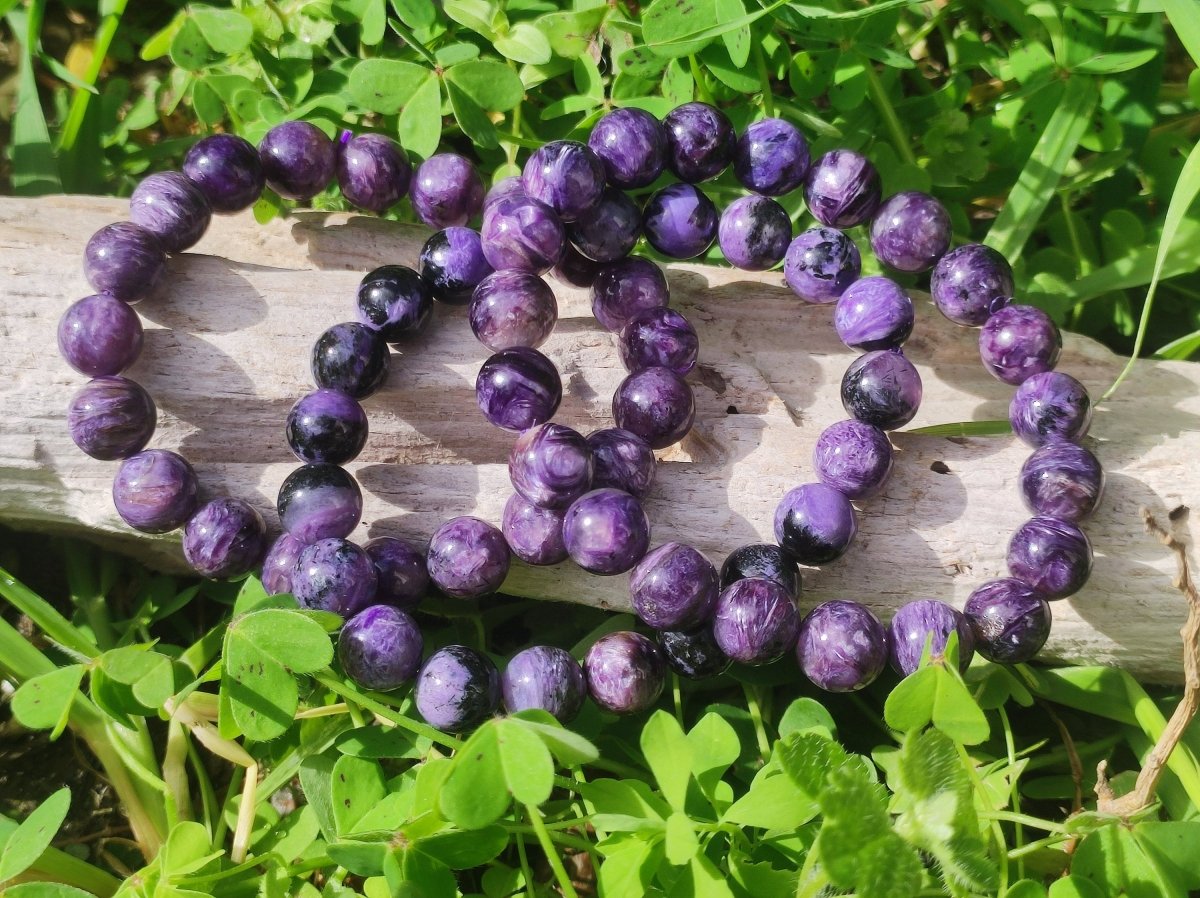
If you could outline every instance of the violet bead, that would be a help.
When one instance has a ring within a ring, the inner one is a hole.
[[[329,327],[315,342],[311,356],[311,371],[314,382],[320,388],[342,392],[357,399],[365,398],[380,388],[386,379],[389,365],[389,354],[387,346],[381,336],[368,326],[357,322],[346,322]]]
[[[875,214],[881,199],[881,180],[878,172],[872,163],[859,153],[846,149],[836,149],[826,153],[813,163],[806,176],[804,187],[804,197],[809,210],[816,220],[827,226],[844,229],[856,226],[868,220]]]
[[[551,335],[558,319],[558,306],[553,292],[547,283],[536,275],[518,271],[503,271],[490,274],[475,288],[469,311],[469,319],[472,332],[481,343],[494,351],[518,347],[537,348]]]
[[[1090,451],[1074,443],[1054,441],[1033,451],[1020,470],[1020,490],[1026,506],[1037,515],[1045,515],[1067,521],[1077,522],[1087,517],[1095,510],[1103,493],[1104,475],[1100,463]]]
[[[482,249],[487,262],[496,270],[514,269],[540,275],[550,270],[560,261],[567,244],[565,228],[560,218],[551,207],[531,197],[513,197],[499,200],[488,207],[483,219],[481,231]]]
[[[514,489],[527,500],[541,507],[562,509],[568,506],[591,488],[593,468],[591,452],[584,437],[573,429],[556,423],[545,423],[524,431],[514,443],[509,460],[509,473]]]
[[[887,632],[877,617],[867,607],[855,602],[836,600],[817,605],[802,621],[796,646],[796,654],[799,665],[810,681],[823,690],[836,693],[856,691],[872,683],[886,666],[888,657]]]
[[[957,651],[960,671],[965,672],[969,666],[974,652],[974,641],[970,625],[960,612],[943,602],[932,600],[918,600],[906,604],[897,610],[888,627],[890,661],[893,668],[903,676],[908,676],[918,668],[927,643],[929,643],[932,659],[936,660],[944,656],[950,633],[957,633]]]
[[[357,315],[360,321],[377,332],[385,342],[394,343],[421,332],[432,317],[433,293],[423,278],[413,269],[396,265],[385,265],[370,271],[361,281],[356,297]]]
[[[1005,383],[1018,386],[1033,375],[1052,371],[1057,364],[1062,346],[1061,333],[1050,317],[1042,310],[1026,305],[1008,305],[993,314],[982,327],[979,337],[980,354],[985,368],[995,377]]]
[[[69,403],[67,417],[68,430],[73,441],[86,454],[101,461],[128,458],[144,448],[154,433],[157,417],[155,404],[146,390],[134,381],[118,376],[95,377],[76,392]]]
[[[859,421],[887,430],[893,430],[908,424],[917,413],[923,393],[922,381],[916,369],[899,350],[878,350],[861,355],[848,367],[841,384],[841,399],[846,412]]]
[[[802,184],[809,167],[810,155],[807,141],[795,126],[779,118],[767,118],[750,124],[737,140],[733,161],[734,173],[740,183],[754,193],[772,197],[787,194]]]
[[[293,594],[301,607],[335,613],[345,618],[350,617],[372,604],[377,588],[377,572],[373,561],[363,548],[342,538],[324,538],[307,545],[300,551],[292,577]]]
[[[563,512],[538,506],[515,492],[507,501],[502,515],[501,528],[511,552],[527,564],[542,566],[556,564],[566,560],[568,556],[562,533]]]
[[[483,206],[484,210],[498,200],[510,197],[523,197],[527,196],[521,176],[508,176],[494,183],[485,196]]]
[[[992,248],[981,244],[968,244],[953,249],[940,258],[931,274],[930,291],[936,306],[949,320],[964,326],[979,326],[984,324],[991,315],[1011,302],[1014,290],[1012,269],[1003,256]]]
[[[362,511],[362,495],[356,480],[339,466],[318,463],[303,465],[291,473],[282,484],[278,494],[277,509],[282,528],[297,539],[306,544],[322,539],[347,537],[358,525]]]
[[[1052,617],[1049,603],[1032,588],[1019,580],[1009,578],[988,581],[972,592],[964,608],[964,614],[973,632],[975,648],[984,658],[997,663],[1014,664],[1029,661],[1040,651],[1051,631]]]
[[[688,259],[702,254],[710,247],[717,235],[718,227],[718,213],[712,201],[700,190],[690,184],[673,184],[659,190],[647,200],[643,213],[643,227],[647,241],[661,254],[674,259]]]
[[[218,213],[233,213],[249,207],[259,199],[265,184],[265,173],[257,150],[246,139],[230,134],[215,134],[197,141],[188,151],[183,162],[183,172],[204,194],[212,210]]]
[[[591,306],[594,315],[603,327],[612,332],[620,332],[630,318],[645,310],[665,307],[669,300],[669,286],[665,273],[659,265],[645,258],[635,256],[602,266],[597,273],[591,285]]]
[[[568,652],[560,648],[547,646],[534,646],[519,652],[510,659],[502,675],[501,686],[505,709],[511,713],[529,709],[545,710],[565,725],[578,714],[587,695],[587,684],[582,667]]]
[[[84,274],[91,285],[98,293],[105,293],[125,302],[134,302],[155,292],[163,278],[166,268],[166,255],[157,237],[133,222],[120,222],[102,227],[89,239],[84,252]]]
[[[191,567],[202,576],[214,579],[225,579],[242,575],[254,569],[263,557],[267,547],[266,527],[262,517],[256,509],[242,499],[223,497],[212,500],[203,506],[190,518],[185,527],[182,544],[184,556]]]
[[[857,532],[857,522],[854,510],[848,498],[839,491],[823,483],[809,483],[791,489],[784,495],[776,509],[774,519],[774,534],[781,548],[803,565],[822,565],[841,557],[849,547]]]
[[[522,181],[526,194],[546,204],[556,211],[563,222],[571,222],[593,207],[599,200],[605,184],[605,170],[602,162],[587,145],[572,140],[554,140],[535,150],[524,165]]]
[[[1090,576],[1093,558],[1091,545],[1084,532],[1075,524],[1039,514],[1027,521],[1013,533],[1008,545],[1007,564],[1012,576],[1026,583],[1050,600],[1065,598],[1078,592]]]
[[[759,544],[747,544],[736,549],[725,559],[720,572],[720,588],[724,589],[733,583],[743,579],[769,579],[781,585],[794,600],[801,594],[801,577],[795,560],[776,544]]]
[[[834,325],[840,339],[850,348],[865,350],[889,349],[901,346],[911,335],[915,321],[914,304],[906,291],[888,277],[871,276],[859,279],[850,284],[838,299],[834,312]]]
[[[617,427],[630,431],[643,439],[654,449],[663,449],[681,440],[691,429],[695,414],[695,402],[691,387],[675,372],[665,367],[651,367],[631,374],[622,381],[613,396],[612,411]]]
[[[133,191],[130,201],[130,220],[156,236],[163,250],[170,253],[178,253],[196,244],[204,234],[211,219],[211,209],[202,191],[181,172],[163,172],[147,175]]]
[[[571,242],[584,256],[599,262],[610,262],[625,257],[631,252],[641,235],[641,223],[642,213],[640,207],[622,191],[609,187],[604,190],[599,199],[591,208],[580,213],[577,219],[567,226],[567,234]]]
[[[347,394],[334,390],[321,389],[308,394],[294,404],[288,415],[285,428],[286,437],[293,454],[302,462],[322,462],[340,465],[352,460],[360,453],[366,442],[369,428],[367,416],[359,403]]]
[[[377,576],[377,590],[373,601],[377,604],[390,606],[404,610],[415,608],[427,594],[430,584],[426,558],[422,551],[406,540],[384,536],[369,540],[362,547],[374,564]]]
[[[490,423],[509,431],[523,431],[549,420],[554,414],[562,400],[562,384],[557,369],[551,361],[536,350],[525,347],[514,347],[497,353],[488,358],[480,368],[476,381],[477,404]]]
[[[351,204],[380,215],[407,194],[412,176],[412,167],[407,155],[396,142],[382,134],[368,133],[351,138],[340,147],[337,162],[337,178],[342,195]]]
[[[646,368],[659,366],[668,368],[683,377],[698,363],[699,339],[690,322],[680,313],[664,307],[644,311],[629,319],[621,332],[618,347],[622,362],[628,371],[635,372]]]
[[[1029,446],[1038,447],[1056,440],[1077,441],[1086,436],[1091,424],[1092,409],[1089,395],[1081,383],[1069,375],[1052,371],[1030,376],[1016,390],[1010,403],[1009,417],[1016,435]]]
[[[358,685],[368,690],[387,691],[395,689],[414,678],[420,666],[424,645],[423,637],[414,619],[402,610],[386,605],[375,605],[366,608],[348,620],[339,633],[338,642],[338,658],[343,671]]]
[[[464,225],[483,209],[484,189],[482,181],[474,165],[461,155],[447,153],[431,156],[417,168],[411,184],[411,202],[417,217],[430,228],[435,230]]]
[[[479,232],[465,227],[449,227],[432,235],[423,246],[419,258],[419,266],[422,279],[428,284],[437,300],[450,304],[464,304],[470,301],[473,292],[480,282],[494,270],[486,257]]]
[[[431,581],[444,595],[461,599],[479,598],[497,592],[508,573],[510,558],[508,546],[500,530],[479,518],[462,516],[451,519],[439,527],[431,539],[428,551],[427,566]]]
[[[601,637],[589,649],[585,658],[584,667],[589,693],[598,706],[619,715],[644,711],[654,705],[664,688],[666,676],[666,664],[656,644],[643,635],[630,631],[617,631]]]
[[[794,646],[799,629],[800,619],[793,599],[784,587],[772,580],[751,578],[736,581],[721,591],[714,612],[712,627],[715,641],[722,651],[735,661],[748,665],[763,665],[777,660]]]
[[[112,493],[115,508],[125,523],[137,530],[148,533],[166,533],[183,525],[197,508],[199,488],[198,479],[190,464],[178,454],[165,450],[144,450],[122,462],[114,479]]]
[[[711,562],[702,554],[692,547],[672,542],[659,547],[648,553],[633,569],[630,579],[631,604],[638,617],[649,626],[659,630],[691,630],[707,622],[712,615],[718,595],[718,574]]]
[[[260,143],[259,152],[267,185],[280,196],[303,202],[309,200],[325,189],[334,180],[337,164],[337,150],[332,140],[313,124],[303,121],[286,121],[270,129]]]
[[[893,195],[883,202],[872,219],[870,234],[872,248],[877,258],[884,264],[896,270],[913,273],[925,271],[932,267],[949,248],[951,236],[951,222],[945,207],[934,197],[920,191],[907,191]]]
[[[737,198],[722,211],[718,226],[718,241],[723,255],[730,264],[742,270],[758,271],[770,269],[783,259],[792,238],[791,223],[786,211],[775,201],[766,197],[754,195]]]
[[[568,244],[564,248],[563,255],[553,269],[552,274],[560,283],[579,288],[590,288],[599,272],[604,265],[586,257],[574,247]]]
[[[144,335],[140,318],[129,305],[107,294],[95,294],[77,301],[68,308],[60,320],[57,332],[57,342],[60,353],[70,366],[80,373],[93,377],[117,375],[136,361],[143,347]]]
[[[261,581],[267,595],[292,594],[292,577],[297,559],[305,544],[284,532],[274,541],[263,560]]]
[[[814,468],[819,480],[851,499],[867,498],[880,492],[893,471],[893,450],[887,435],[877,427],[854,420],[846,420],[830,425],[818,437],[813,453]]]
[[[861,259],[856,243],[841,231],[825,227],[807,229],[796,237],[787,248],[784,264],[784,277],[788,285],[797,296],[810,303],[827,303],[836,301],[861,273]]]
[[[617,428],[610,428],[595,431],[586,438],[594,460],[593,488],[611,487],[622,490],[641,499],[648,494],[654,482],[656,467],[656,459],[648,443],[636,434]]]
[[[691,679],[703,679],[720,675],[733,663],[716,642],[710,624],[693,631],[662,631],[657,634],[659,647],[668,666],[678,675]]]
[[[608,183],[616,187],[625,189],[644,187],[654,182],[664,170],[666,162],[666,134],[662,125],[654,115],[642,109],[627,107],[612,110],[597,121],[589,135],[588,145],[603,163]]]
[[[681,181],[692,183],[708,180],[720,174],[733,159],[736,145],[736,138],[731,122],[723,112],[710,105],[699,102],[690,102],[676,107],[662,120],[667,142],[666,154],[667,164]]]
[[[625,492],[610,488],[603,488],[587,493],[570,505],[564,516],[563,537],[570,558],[584,570],[604,576],[616,575],[630,570],[646,553],[650,539],[650,524],[639,500]]]
[[[418,672],[413,691],[414,702],[423,719],[437,729],[451,733],[465,732],[474,729],[497,711],[501,701],[500,676],[493,662],[484,655],[466,646],[450,645],[437,651],[427,659]]]

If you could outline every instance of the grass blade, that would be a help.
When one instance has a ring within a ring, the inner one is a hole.
[[[54,153],[38,92],[33,60],[36,36],[35,27],[37,17],[25,11],[13,10],[7,18],[17,35],[27,32],[21,47],[16,108],[11,123],[12,188],[15,195],[32,196],[61,192],[62,188]]]
[[[1185,360],[1200,347],[1200,331],[1195,331],[1189,334],[1176,339],[1166,344],[1154,353],[1155,358],[1171,360]]]
[[[962,437],[1008,435],[1012,433],[1012,424],[1006,420],[960,422],[926,426],[903,431],[908,434],[949,437]]]

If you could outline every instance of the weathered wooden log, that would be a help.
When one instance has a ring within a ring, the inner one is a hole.
[[[282,434],[290,404],[310,388],[308,360],[313,338],[327,326],[353,318],[353,294],[363,272],[382,263],[414,264],[426,232],[358,216],[300,213],[259,227],[248,214],[217,219],[196,251],[171,260],[169,292],[137,306],[146,324],[146,349],[131,374],[157,400],[161,421],[152,445],[179,450],[197,466],[206,492],[249,498],[273,522],[277,487],[295,465]],[[718,562],[737,545],[770,538],[775,504],[788,487],[812,479],[810,452],[820,429],[843,416],[837,384],[854,354],[839,343],[831,325],[831,307],[806,306],[788,292],[778,272],[757,275],[696,264],[670,268],[673,302],[695,323],[702,341],[702,366],[690,378],[697,396],[697,424],[683,443],[662,453],[657,484],[647,504],[656,543],[675,539],[695,545]],[[16,527],[80,534],[166,569],[182,568],[177,535],[152,538],[126,528],[112,509],[109,487],[116,465],[88,459],[70,442],[64,421],[68,398],[84,381],[56,356],[55,329],[62,310],[89,291],[79,261],[87,237],[102,224],[127,218],[124,201],[56,196],[35,201],[0,198],[0,326],[7,369],[0,385],[0,519]],[[1097,550],[1094,574],[1080,595],[1054,605],[1055,626],[1043,656],[1072,662],[1120,664],[1148,680],[1175,681],[1182,673],[1178,633],[1187,609],[1171,584],[1172,558],[1141,526],[1141,508],[1165,515],[1196,500],[1200,479],[1200,368],[1186,363],[1147,362],[1097,411],[1090,442],[1108,471],[1107,495],[1087,529]],[[884,495],[864,504],[859,536],[848,555],[825,570],[806,572],[803,608],[836,596],[864,601],[886,620],[900,603],[923,596],[963,603],[976,584],[1004,573],[1007,536],[1027,516],[1016,490],[1017,472],[1029,450],[1011,436],[958,438],[896,433],[897,469]],[[487,351],[472,338],[463,309],[441,306],[425,338],[395,354],[388,386],[366,402],[372,431],[366,451],[351,467],[363,488],[366,512],[357,537],[391,534],[424,540],[447,517],[471,513],[496,522],[510,490],[505,465],[512,437],[487,424],[474,405],[473,378]],[[991,379],[978,362],[975,333],[951,326],[922,298],[916,334],[905,348],[925,379],[925,400],[912,427],[1006,417],[1011,388]],[[554,285],[562,310],[558,329],[544,348],[561,370],[567,393],[557,419],[584,432],[610,424],[610,396],[624,375],[611,337],[592,321],[586,292]],[[627,577],[591,577],[568,563],[546,569],[515,564],[504,589],[511,594],[627,609]],[[1062,366],[1099,395],[1124,362],[1091,340],[1068,334]]]

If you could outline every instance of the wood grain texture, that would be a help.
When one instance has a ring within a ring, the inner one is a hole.
[[[159,404],[160,424],[151,446],[180,450],[198,468],[206,495],[229,493],[253,501],[274,525],[277,486],[295,465],[282,435],[290,404],[310,388],[307,357],[315,336],[332,323],[353,319],[354,290],[363,272],[381,263],[413,264],[427,232],[356,216],[303,213],[260,227],[246,214],[218,219],[196,251],[171,260],[168,293],[137,305],[146,326],[146,351],[129,375],[146,386]],[[670,269],[673,303],[694,322],[702,340],[702,367],[690,377],[697,396],[697,426],[682,444],[662,453],[657,484],[647,505],[656,544],[674,539],[696,545],[717,562],[739,544],[770,539],[775,503],[790,486],[812,479],[810,451],[821,428],[843,417],[837,384],[854,354],[838,343],[828,307],[805,306],[786,290],[778,273],[757,274],[680,264]],[[122,200],[57,196],[36,201],[0,198],[0,331],[7,371],[0,384],[0,519],[17,527],[82,534],[166,569],[182,569],[177,536],[149,537],[126,529],[111,507],[110,487],[115,465],[83,457],[66,434],[65,407],[84,380],[56,356],[55,327],[64,308],[90,291],[81,273],[81,248],[95,228],[127,216]],[[1097,551],[1093,577],[1078,597],[1054,604],[1055,625],[1043,657],[1079,663],[1120,664],[1147,680],[1178,681],[1182,670],[1178,636],[1186,605],[1171,585],[1172,557],[1140,524],[1141,507],[1161,515],[1196,501],[1199,478],[1200,369],[1188,363],[1143,363],[1114,399],[1098,408],[1089,442],[1108,472],[1107,497],[1087,529]],[[863,600],[885,619],[904,601],[931,596],[962,605],[974,586],[1003,573],[1007,536],[1028,516],[1016,492],[1017,473],[1029,450],[1012,437],[948,438],[897,433],[897,470],[885,494],[864,504],[859,537],[846,557],[824,570],[805,572],[804,608],[833,597]],[[488,352],[471,337],[464,309],[440,306],[427,336],[394,355],[388,386],[366,402],[372,432],[366,451],[351,467],[363,487],[366,511],[356,538],[391,534],[424,540],[447,517],[473,513],[496,523],[510,490],[505,462],[513,437],[488,425],[474,406],[473,377]],[[1006,417],[1011,389],[989,377],[978,362],[975,334],[949,324],[922,297],[916,334],[906,348],[925,382],[925,400],[913,426]],[[567,393],[557,420],[584,431],[610,425],[610,396],[624,375],[611,337],[591,317],[586,292],[554,285],[562,311],[558,329],[544,348],[561,370]],[[627,577],[592,577],[568,564],[540,570],[515,563],[505,589],[512,594],[627,609]],[[1123,363],[1097,343],[1068,334],[1062,366],[1099,395]]]

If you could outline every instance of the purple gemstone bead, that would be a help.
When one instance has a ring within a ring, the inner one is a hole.
[[[407,194],[412,176],[412,167],[407,155],[396,142],[381,134],[368,133],[351,138],[341,146],[337,161],[337,178],[342,194],[349,203],[380,215]]]
[[[389,365],[389,353],[386,343],[376,331],[366,325],[356,322],[346,322],[329,327],[317,340],[311,353],[311,371],[314,382],[320,388],[342,392],[357,399],[365,398],[379,389],[386,379]]]
[[[462,645],[449,645],[431,655],[418,672],[413,694],[417,709],[426,722],[440,730],[452,733],[464,732],[474,729],[498,710],[501,697],[499,673],[492,661],[483,654]]]
[[[605,184],[605,169],[599,157],[584,144],[569,140],[554,140],[535,150],[525,164],[522,175],[522,182],[527,195],[545,203],[557,212],[562,222],[571,222],[593,207],[599,200]]]
[[[877,427],[854,420],[846,420],[830,425],[820,435],[814,447],[813,458],[814,468],[820,481],[851,499],[867,498],[880,492],[893,471],[893,450],[887,435]]]
[[[483,207],[485,211],[491,205],[498,200],[510,197],[523,197],[527,196],[521,176],[508,176],[494,183],[485,196]]]
[[[508,573],[510,561],[509,549],[501,531],[492,525],[478,518],[463,516],[451,519],[439,527],[431,539],[428,552],[427,565],[431,581],[442,593],[453,598],[468,599],[479,598],[497,592]]]
[[[881,181],[878,171],[863,155],[847,149],[836,149],[826,153],[813,163],[806,176],[804,187],[804,198],[811,214],[824,225],[843,229],[853,227],[867,221],[875,214],[881,199]]]
[[[154,293],[162,281],[166,268],[166,257],[161,245],[153,234],[133,222],[122,222],[104,226],[90,238],[84,251],[84,274],[91,285],[98,293],[105,293],[125,302],[134,302]]]
[[[562,509],[569,505],[591,488],[593,468],[591,452],[584,437],[569,427],[552,422],[527,429],[515,440],[509,459],[510,478],[516,491],[529,501],[541,507]]]
[[[836,301],[861,273],[861,258],[855,242],[839,230],[823,227],[807,229],[796,237],[787,248],[784,264],[784,276],[788,285],[797,296],[810,303],[827,303]]]
[[[657,634],[659,646],[668,666],[679,675],[691,679],[703,679],[720,675],[730,666],[731,660],[717,644],[710,624],[693,631],[662,631]]]
[[[484,191],[482,180],[473,164],[458,154],[437,154],[424,161],[417,169],[411,185],[411,202],[417,217],[430,228],[435,230],[464,225],[483,209]]]
[[[263,166],[257,150],[246,139],[230,134],[215,134],[197,141],[188,151],[184,159],[183,172],[204,194],[212,210],[218,213],[233,213],[249,207],[259,199],[265,184]]]
[[[997,663],[1014,664],[1029,661],[1040,651],[1051,631],[1052,616],[1049,604],[1033,588],[1017,579],[1000,579],[987,582],[972,592],[964,608],[964,614],[971,627],[976,648],[983,657]]]
[[[712,627],[716,643],[731,659],[746,665],[761,665],[775,661],[793,647],[798,635],[800,620],[794,601],[785,588],[772,580],[751,578],[736,581],[721,591],[715,609]]]
[[[1062,346],[1061,333],[1048,314],[1037,308],[1025,305],[1009,305],[994,313],[982,327],[979,338],[980,355],[986,369],[1000,381],[1013,385],[1019,385],[1033,375],[1052,371],[1057,364]]]
[[[913,273],[925,271],[932,267],[949,248],[952,229],[949,215],[943,205],[933,197],[920,191],[907,191],[893,195],[882,203],[871,222],[870,237],[872,248],[877,258],[884,264],[896,270]]]
[[[436,233],[427,240],[420,253],[419,264],[422,278],[428,284],[436,299],[449,304],[464,304],[469,302],[476,286],[494,270],[486,257],[479,232],[466,227],[450,227]]]
[[[810,154],[807,141],[794,125],[779,118],[768,118],[750,124],[737,141],[733,161],[735,176],[747,189],[765,196],[783,196],[803,184],[810,163]]]
[[[692,547],[672,542],[659,547],[647,554],[634,568],[630,580],[631,603],[635,612],[647,625],[660,630],[692,630],[707,622],[712,615],[719,591],[717,570],[705,556]]]
[[[184,556],[191,567],[202,576],[214,579],[225,579],[242,575],[257,567],[267,548],[266,526],[260,513],[245,501],[235,498],[222,497],[212,500],[203,506],[190,518],[185,527],[182,544]]]
[[[502,516],[501,528],[511,551],[520,559],[531,565],[552,565],[566,560],[568,555],[562,536],[563,511],[537,506],[515,492],[506,503]]]
[[[667,165],[684,182],[695,183],[713,178],[720,174],[732,161],[736,146],[736,138],[731,122],[725,114],[711,105],[699,102],[691,102],[676,107],[662,120],[667,142]]]
[[[617,427],[632,432],[647,442],[652,449],[663,449],[681,440],[691,429],[695,414],[694,396],[690,386],[675,372],[666,367],[651,367],[631,374],[622,381],[613,396],[612,411]]]
[[[373,561],[363,548],[342,538],[324,538],[307,545],[301,550],[292,576],[293,594],[301,607],[332,612],[348,619],[373,603],[377,588],[377,572]]]
[[[183,525],[191,516],[198,504],[198,479],[191,465],[176,453],[164,450],[145,450],[123,461],[114,480],[112,492],[115,509],[126,524],[140,531],[150,533],[166,533]]]
[[[718,227],[718,213],[712,201],[700,190],[690,184],[674,184],[663,188],[652,195],[646,203],[643,213],[643,227],[647,240],[654,249],[668,257],[676,259],[688,259],[702,254],[710,247],[717,235]]]
[[[523,431],[547,421],[553,416],[562,399],[562,386],[560,377],[554,363],[536,350],[525,347],[514,347],[497,353],[488,358],[481,367],[476,380],[477,404],[490,423],[509,431]]]
[[[800,627],[796,648],[797,661],[805,674],[817,687],[830,692],[852,692],[869,685],[884,670],[888,657],[887,632],[876,616],[866,607],[856,602],[836,600],[817,605],[804,619]]]
[[[596,204],[583,212],[567,228],[567,234],[572,243],[584,256],[599,262],[610,262],[627,256],[635,246],[641,234],[641,208],[622,191],[610,187],[605,189]]]
[[[355,479],[342,468],[329,464],[306,464],[293,471],[285,480],[278,493],[277,510],[283,529],[305,545],[328,538],[343,538],[349,535],[360,522],[362,510],[362,494]]]
[[[841,396],[843,405],[848,414],[860,421],[887,430],[893,430],[908,424],[918,411],[923,392],[922,381],[916,369],[899,350],[877,350],[862,355],[848,367],[841,384]]]
[[[757,271],[770,269],[783,259],[791,241],[792,229],[787,212],[775,201],[766,197],[754,195],[737,198],[722,211],[718,227],[718,240],[723,255],[728,262],[739,269]]]
[[[1009,417],[1016,435],[1030,446],[1038,447],[1056,440],[1076,441],[1085,437],[1091,424],[1092,410],[1089,395],[1081,383],[1069,375],[1052,371],[1030,376],[1016,390],[1010,403]]]
[[[375,566],[377,577],[377,590],[373,601],[377,604],[390,606],[403,610],[415,608],[427,594],[430,584],[425,555],[417,547],[402,539],[384,536],[369,540],[363,547]]]
[[[341,630],[338,640],[338,658],[344,672],[361,687],[372,690],[385,691],[395,689],[414,678],[420,666],[424,645],[422,634],[413,618],[402,610],[386,605],[375,605],[366,608],[348,620]]]
[[[649,112],[637,108],[627,107],[612,110],[596,122],[587,143],[603,163],[608,183],[623,189],[646,187],[660,176],[666,164],[666,134],[661,123]]]
[[[932,600],[919,600],[908,603],[897,610],[889,625],[888,631],[891,666],[903,676],[911,675],[919,666],[926,644],[930,644],[931,657],[935,660],[943,656],[950,632],[957,632],[959,667],[964,673],[969,666],[974,652],[974,641],[970,625],[960,612],[943,602]]]
[[[776,544],[747,544],[733,551],[726,559],[720,571],[720,588],[724,589],[733,583],[745,579],[768,579],[781,585],[794,600],[801,594],[801,578],[796,562]]]
[[[321,389],[308,394],[295,403],[288,415],[285,430],[287,440],[294,455],[302,462],[322,462],[341,465],[356,458],[366,443],[369,427],[367,416],[359,403],[347,394],[334,390]]]
[[[1074,524],[1040,514],[1027,521],[1013,533],[1008,546],[1007,563],[1012,576],[1027,583],[1047,599],[1062,599],[1077,593],[1089,578],[1092,566],[1092,548],[1084,532]]]
[[[857,521],[853,507],[847,497],[836,489],[823,483],[809,483],[793,488],[786,493],[777,507],[774,518],[774,534],[781,548],[803,565],[821,565],[842,557],[857,534]]]
[[[631,569],[646,553],[650,539],[650,524],[639,500],[630,494],[611,488],[602,488],[585,494],[570,505],[564,517],[563,538],[569,555],[574,562],[589,572],[605,576],[623,573]]]
[[[1009,264],[1000,253],[982,244],[968,244],[951,250],[939,259],[931,275],[931,295],[938,309],[950,320],[960,325],[973,327],[983,325],[992,314],[1010,303],[1014,292],[1013,274]]]
[[[132,193],[130,201],[130,220],[154,235],[165,252],[178,253],[196,244],[204,234],[211,219],[211,209],[203,192],[181,172],[164,172],[147,175]]]
[[[673,310],[663,307],[643,311],[628,320],[621,332],[618,348],[623,363],[628,371],[635,372],[646,368],[659,366],[668,368],[683,377],[695,367],[698,358],[699,340],[695,330],[684,316]]]
[[[501,683],[505,709],[512,713],[528,709],[544,710],[563,723],[567,723],[577,715],[587,695],[587,684],[582,667],[568,652],[560,648],[547,646],[533,646],[514,655],[505,668]]]
[[[422,331],[432,317],[433,294],[428,284],[415,270],[402,266],[388,265],[374,269],[363,278],[357,293],[357,316],[362,323],[377,331],[382,339],[389,343],[395,343]]]
[[[587,443],[592,453],[594,462],[593,481],[594,488],[610,487],[622,490],[642,499],[649,493],[655,478],[656,460],[652,450],[645,440],[629,431],[616,428],[597,430],[587,437]]]
[[[304,548],[304,544],[287,533],[283,533],[274,542],[264,558],[262,568],[262,583],[267,595],[292,594],[292,577],[300,552]]]
[[[643,635],[630,631],[617,631],[603,636],[594,643],[585,657],[584,668],[589,692],[592,698],[601,708],[619,714],[628,714],[647,710],[656,702],[665,685],[666,667],[663,657],[656,644]]]
[[[550,270],[559,262],[567,245],[565,229],[559,217],[551,207],[531,197],[504,198],[489,206],[483,219],[481,232],[483,252],[489,264],[496,270],[514,269],[540,275]]]
[[[602,266],[597,273],[591,286],[591,303],[593,314],[603,327],[612,332],[620,332],[630,318],[644,310],[665,307],[669,300],[669,287],[665,273],[658,265],[647,259],[635,256]]]
[[[125,303],[105,294],[96,294],[84,298],[71,305],[60,319],[57,332],[57,340],[60,353],[70,366],[80,373],[90,376],[109,376],[118,374],[133,364],[140,354],[144,342],[143,328],[139,316]]]
[[[1057,441],[1046,444],[1034,451],[1025,462],[1020,473],[1020,486],[1022,497],[1027,507],[1037,515],[1045,515],[1067,521],[1077,522],[1087,517],[1094,511],[1102,496],[1105,478],[1100,463],[1090,451],[1073,443]]]
[[[74,394],[68,407],[67,422],[71,438],[84,453],[96,459],[109,460],[128,458],[143,449],[154,433],[157,417],[155,404],[147,391],[134,381],[118,376],[96,377]]]
[[[536,275],[518,271],[494,272],[479,283],[474,292],[469,313],[470,326],[475,336],[483,345],[495,351],[518,347],[537,348],[552,334],[558,318],[558,306],[552,290],[544,280]]]
[[[334,180],[337,164],[337,151],[333,141],[314,125],[304,121],[287,121],[270,129],[260,143],[259,152],[267,185],[280,196],[303,202],[309,200],[321,192]]]
[[[558,263],[552,270],[553,277],[561,283],[578,288],[590,288],[603,265],[585,256],[574,247],[568,244],[564,248],[563,254]]]
[[[839,337],[847,347],[866,351],[899,347],[910,337],[915,321],[914,304],[906,291],[888,277],[871,276],[856,280],[848,286],[837,301],[834,312],[834,325]]]

